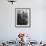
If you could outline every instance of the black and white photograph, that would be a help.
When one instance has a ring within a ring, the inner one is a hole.
[[[30,27],[31,19],[30,21],[31,16],[30,12],[30,8],[16,8],[15,11],[16,15],[15,16],[16,21],[15,19],[15,26],[18,27]]]

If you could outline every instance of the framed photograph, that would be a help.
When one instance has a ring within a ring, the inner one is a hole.
[[[15,8],[15,26],[18,27],[30,27],[31,25],[31,9],[29,8]]]

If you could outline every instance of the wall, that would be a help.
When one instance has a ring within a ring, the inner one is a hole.
[[[29,34],[31,38],[31,39],[39,41],[42,40],[46,40],[45,34],[46,36],[46,30],[45,32],[46,28],[45,29],[46,26],[46,20],[45,22],[46,18],[46,12],[45,14],[46,10],[45,6],[46,8],[45,3],[46,1],[44,0],[17,0],[16,4],[15,2],[13,6],[11,3],[7,2],[7,0],[0,0],[0,41],[5,40],[5,41],[8,40],[15,40],[16,39],[19,32],[24,32]],[[15,8],[31,8],[31,27],[29,28],[16,28],[15,25]]]

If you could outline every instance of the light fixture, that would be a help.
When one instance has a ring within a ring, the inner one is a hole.
[[[11,2],[12,4],[17,1],[14,0],[8,0],[8,2]]]

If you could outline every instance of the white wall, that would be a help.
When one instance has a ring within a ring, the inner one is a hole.
[[[0,0],[0,40],[15,40],[19,32],[25,32],[29,34],[30,35],[32,35],[30,37],[34,40],[40,41],[41,40],[46,40],[46,36],[45,38],[46,32],[46,12],[45,14],[46,10],[45,5],[46,1],[44,0],[17,0],[16,4],[15,2],[13,6],[11,3],[7,2],[7,0]],[[15,8],[31,8],[31,27],[29,28],[16,28],[15,25]]]

